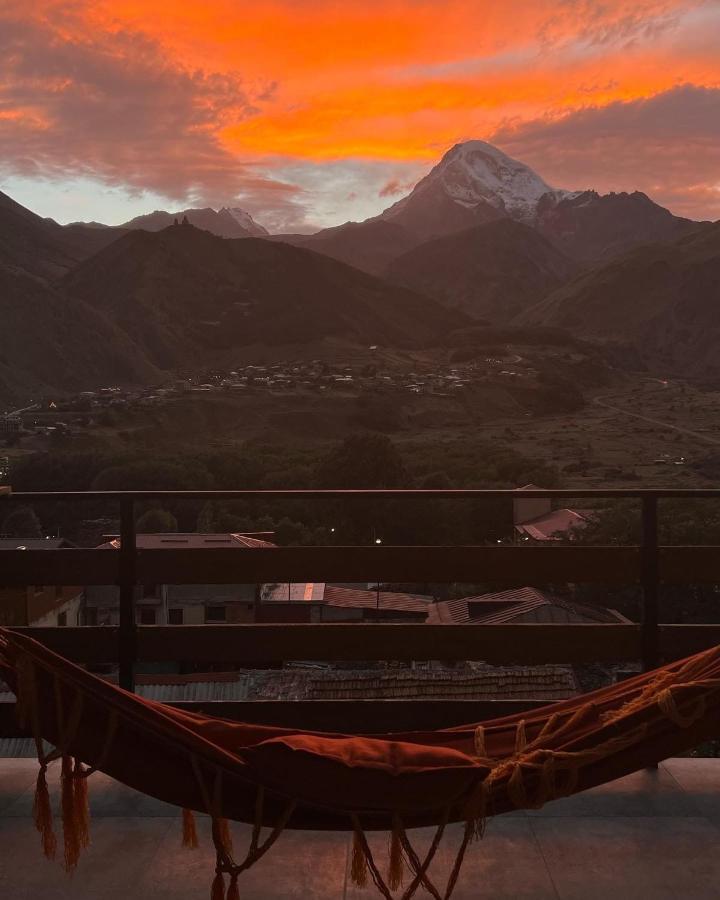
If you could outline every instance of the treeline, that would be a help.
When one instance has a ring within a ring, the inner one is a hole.
[[[556,468],[503,447],[474,439],[399,443],[377,433],[360,432],[326,448],[249,442],[236,450],[214,449],[194,454],[182,451],[148,455],[138,452],[64,452],[29,455],[16,461],[10,474],[15,491],[236,490],[415,488],[512,488],[531,482],[552,488],[559,484]],[[274,531],[279,544],[369,543],[379,540],[390,543],[478,543],[506,538],[512,533],[512,510],[509,501],[446,500],[372,501],[363,498],[341,502],[323,499],[264,499],[225,502],[178,500],[138,504],[138,526],[145,531]],[[84,543],[83,523],[117,517],[117,505],[106,499],[89,502],[36,504],[39,531]],[[3,521],[0,531],[8,532]]]

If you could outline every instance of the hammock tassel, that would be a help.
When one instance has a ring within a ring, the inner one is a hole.
[[[79,820],[76,793],[73,774],[73,759],[65,754],[62,758],[61,785],[61,796],[63,824],[64,848],[64,857],[65,867],[68,872],[72,872],[76,868],[80,855],[82,843],[81,836],[81,826]]]
[[[351,865],[351,877],[353,884],[363,889],[367,884],[368,877],[367,862],[359,833],[356,829],[353,833],[353,841]]]
[[[515,753],[517,755],[521,754],[525,749],[527,745],[527,741],[525,723],[524,719],[518,722],[516,730]]]
[[[53,828],[53,819],[46,776],[47,765],[42,763],[37,778],[33,807],[33,816],[35,827],[41,835],[41,840],[44,856],[49,859],[55,859],[57,844],[57,840]]]
[[[229,857],[231,857],[233,852],[233,846],[232,837],[228,820],[225,818],[219,818],[217,821],[219,838],[222,847],[225,853]]]
[[[398,815],[393,817],[393,826],[390,838],[389,857],[388,884],[391,890],[397,890],[402,886],[404,877],[404,863],[402,853],[402,846],[401,839],[402,825]]]
[[[90,816],[88,796],[88,790],[87,771],[83,769],[82,763],[76,758],[73,774],[74,799],[80,846],[83,849],[87,848],[90,843],[89,828]]]
[[[238,885],[238,877],[237,873],[233,873],[231,876],[230,886],[229,887],[226,900],[240,900],[240,895]]]
[[[185,808],[182,811],[182,823],[183,827],[182,846],[189,849],[197,849],[199,843],[196,826],[195,818],[192,810]]]
[[[217,871],[212,883],[211,894],[211,900],[226,900],[225,883],[222,872]]]
[[[485,729],[483,725],[479,725],[475,730],[474,735],[474,747],[476,756],[483,758],[487,758],[487,751],[485,733]]]

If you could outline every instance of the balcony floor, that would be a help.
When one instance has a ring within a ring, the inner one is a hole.
[[[702,900],[720,897],[720,759],[672,759],[655,771],[644,771],[601,788],[548,805],[543,810],[505,815],[490,822],[483,842],[472,846],[454,895],[457,900],[520,900],[608,900]],[[204,819],[200,820],[201,850],[187,851],[180,846],[179,811],[130,790],[98,774],[90,780],[92,843],[72,880],[65,875],[59,864],[44,861],[30,815],[37,764],[30,759],[0,759],[0,896],[12,900],[207,900],[214,861]],[[286,833],[263,861],[240,878],[241,897],[256,900],[369,900],[377,895],[370,888],[360,891],[350,883],[348,872],[348,840],[346,834]],[[434,869],[448,870],[451,852],[448,848]],[[50,788],[56,798],[57,768],[54,764]],[[242,826],[235,826],[235,839],[239,846]]]

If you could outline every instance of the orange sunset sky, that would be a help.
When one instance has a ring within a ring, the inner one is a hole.
[[[189,0],[4,0],[0,5],[0,187],[20,202],[64,222],[82,219],[117,223],[154,208],[242,205],[271,230],[309,230],[375,214],[408,191],[454,142],[482,137],[534,167],[552,185],[571,189],[642,190],[676,213],[697,218],[720,218],[720,0],[560,0],[508,0],[485,2],[441,0]]]

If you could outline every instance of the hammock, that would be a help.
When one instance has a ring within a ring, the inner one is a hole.
[[[0,628],[0,674],[16,694],[19,723],[34,734],[40,763],[34,812],[45,855],[55,856],[56,843],[45,773],[51,760],[62,760],[61,792],[65,867],[72,871],[88,838],[87,778],[98,770],[130,787],[183,809],[183,844],[198,846],[193,811],[209,814],[217,862],[210,900],[239,900],[238,876],[267,853],[285,828],[346,830],[353,833],[352,878],[361,887],[371,881],[386,900],[410,900],[421,887],[437,900],[450,899],[470,842],[481,835],[488,817],[514,809],[533,808],[649,766],[720,734],[720,647],[586,695],[517,716],[437,731],[370,735],[319,733],[239,723],[174,709],[124,691],[74,665],[28,637]],[[429,872],[448,823],[465,823],[447,884],[437,887]],[[252,824],[248,851],[241,857],[234,856],[229,820]],[[378,864],[368,843],[367,831],[389,831],[388,866]],[[422,825],[435,828],[429,849],[420,856],[407,832]],[[56,749],[46,754],[44,740]]]

